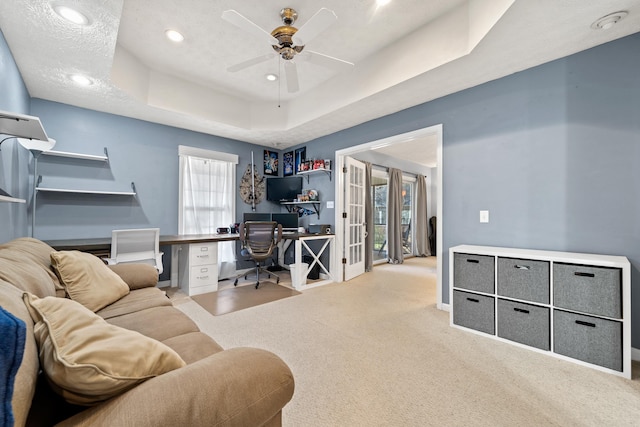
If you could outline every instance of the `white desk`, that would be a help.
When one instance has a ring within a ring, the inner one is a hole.
[[[284,255],[286,250],[293,241],[294,245],[295,255],[294,262],[300,268],[296,268],[291,272],[292,278],[292,286],[297,290],[304,290],[334,282],[336,271],[334,251],[335,249],[335,235],[331,234],[297,234],[283,236],[283,240],[279,252],[278,259],[279,265],[284,265]],[[320,268],[320,273],[327,278],[302,285],[303,279],[305,283],[308,275],[311,270],[317,264]],[[311,263],[304,272],[302,268],[302,260],[303,252],[307,253],[314,259]],[[312,241],[324,241],[321,247],[316,251],[311,248],[307,243]],[[325,265],[321,260],[321,256],[328,250],[329,266]]]

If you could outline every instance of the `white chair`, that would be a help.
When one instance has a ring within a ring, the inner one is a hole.
[[[111,257],[104,260],[110,265],[125,263],[145,263],[155,266],[160,275],[163,271],[162,259],[163,253],[159,251],[159,240],[160,228],[149,228],[145,229],[112,230]]]

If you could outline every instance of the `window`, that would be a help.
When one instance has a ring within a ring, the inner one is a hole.
[[[387,233],[387,198],[388,180],[385,173],[375,170],[372,173],[372,178],[371,182],[372,188],[371,190],[373,211],[373,229],[374,233],[373,254],[373,261],[383,260],[386,261],[387,257],[386,247]]]
[[[238,156],[231,154],[183,146],[179,146],[180,170],[179,189],[179,234],[215,234],[218,227],[227,227],[235,221],[235,187],[236,166],[238,162]],[[219,277],[223,278],[229,274],[234,274],[235,268],[235,245],[231,242],[219,242],[218,247],[218,259]]]

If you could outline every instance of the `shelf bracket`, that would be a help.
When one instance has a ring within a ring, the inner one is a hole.
[[[107,149],[107,147],[104,147],[104,154],[106,158],[106,163],[109,163],[109,157]]]
[[[137,193],[136,188],[134,182],[131,182],[131,187],[134,194],[134,197]],[[106,152],[106,147],[105,149],[105,154]]]

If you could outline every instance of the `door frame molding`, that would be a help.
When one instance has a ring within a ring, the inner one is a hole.
[[[437,175],[436,179],[437,193],[436,255],[437,259],[437,308],[447,310],[447,305],[443,304],[442,285],[443,237],[443,188],[442,184],[443,170],[443,125],[439,124],[423,128],[358,145],[336,150],[334,162],[335,184],[335,232],[336,248],[334,256],[336,265],[343,271],[342,260],[344,253],[344,229],[342,215],[344,208],[344,175],[342,171],[344,166],[344,157],[384,145],[391,145],[395,143],[400,143],[409,139],[432,134],[436,134],[438,142],[437,149]],[[343,273],[337,275],[338,282],[343,282]]]

